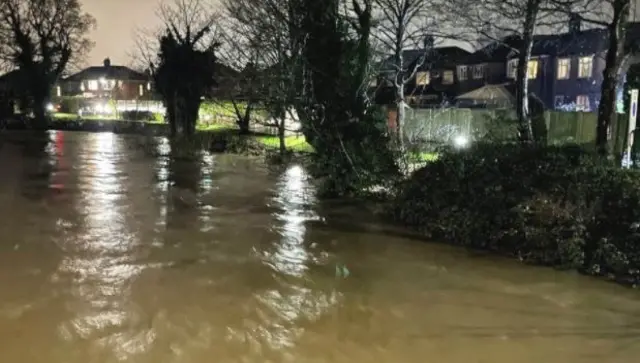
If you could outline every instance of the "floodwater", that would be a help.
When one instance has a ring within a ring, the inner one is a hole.
[[[97,363],[120,362],[151,363],[269,362],[316,363],[541,363],[638,362],[640,354],[640,292],[570,273],[521,265],[513,261],[471,254],[462,250],[411,239],[373,221],[358,208],[319,205],[303,168],[293,165],[284,170],[270,170],[257,160],[234,156],[201,155],[198,161],[170,157],[170,144],[161,138],[150,143],[131,136],[53,132],[40,138],[25,134],[0,134],[0,363]]]

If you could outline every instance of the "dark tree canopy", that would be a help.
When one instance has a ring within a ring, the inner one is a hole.
[[[215,68],[216,59],[215,52],[219,45],[215,38],[213,26],[215,18],[213,13],[207,12],[208,6],[201,0],[177,0],[171,5],[163,5],[160,9],[161,19],[165,27],[156,40],[158,45],[156,58],[150,60],[150,66],[157,89],[162,98],[167,110],[167,118],[171,127],[172,135],[190,136],[194,134],[200,106],[202,98],[208,93],[215,84]]]
[[[19,92],[23,93],[30,109],[34,112],[37,120],[44,121],[46,105],[50,99],[52,88],[64,71],[70,64],[86,55],[93,45],[87,36],[89,31],[95,26],[95,18],[84,12],[78,0],[0,0],[0,55],[6,67],[19,70],[21,79]]]
[[[192,135],[195,131],[195,126],[198,116],[201,99],[214,84],[215,59],[214,48],[203,50],[194,49],[193,42],[207,30],[205,28],[192,39],[182,38],[175,32],[169,29],[160,39],[160,50],[158,56],[159,61],[154,73],[155,84],[167,107],[167,114],[173,133],[182,132],[186,135]]]

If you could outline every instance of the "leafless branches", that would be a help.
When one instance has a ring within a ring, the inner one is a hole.
[[[40,63],[53,72],[58,76],[64,71],[67,65],[81,62],[93,45],[87,36],[89,31],[95,27],[95,19],[90,15],[83,12],[78,0],[0,0],[0,56],[5,65],[25,67],[29,63]]]
[[[157,9],[156,14],[160,21],[160,26],[153,28],[145,28],[137,29],[134,42],[135,48],[130,55],[136,68],[148,68],[150,64],[155,63],[159,50],[159,38],[166,33],[171,34],[178,42],[188,44],[198,50],[206,50],[216,46],[220,36],[218,26],[219,20],[218,1],[214,0],[164,0]]]

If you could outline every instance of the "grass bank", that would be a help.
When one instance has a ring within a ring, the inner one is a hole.
[[[630,285],[640,284],[640,175],[638,171],[620,169],[579,146],[540,147],[524,148],[517,145],[476,144],[466,150],[446,151],[417,171],[401,187],[392,205],[392,214],[397,221],[433,238],[469,248],[486,250],[519,259],[523,262],[576,270],[589,274],[603,276]]]
[[[197,123],[196,128],[198,135],[193,143],[198,147],[208,149],[215,140],[227,140],[221,142],[226,143],[237,144],[242,141],[254,141],[254,149],[261,146],[268,150],[278,150],[280,141],[277,136],[259,133],[255,133],[244,137],[237,135],[238,130],[234,124],[230,123]],[[155,131],[158,126],[162,126],[164,132],[168,133],[168,128],[166,124],[155,121],[131,121],[123,120],[108,116],[94,116],[79,118],[76,114],[56,113],[53,115],[54,125],[63,130],[65,125],[75,130],[83,127],[90,131],[101,127],[108,131],[121,130],[142,129],[149,128]],[[287,150],[294,152],[303,153],[313,152],[313,148],[308,144],[303,136],[295,135],[285,136],[285,143]]]

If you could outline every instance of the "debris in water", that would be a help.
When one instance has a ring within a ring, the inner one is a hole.
[[[348,269],[345,265],[340,265],[336,264],[336,277],[346,278],[348,277],[350,273]]]

